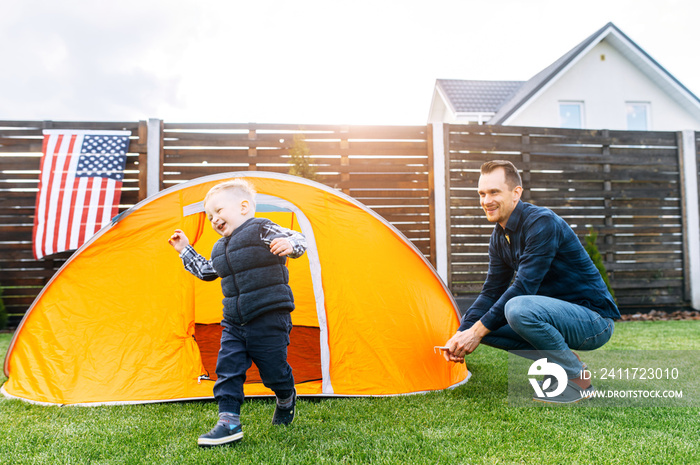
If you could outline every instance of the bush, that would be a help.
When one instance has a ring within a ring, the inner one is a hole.
[[[315,166],[311,164],[313,160],[310,156],[310,150],[303,134],[295,134],[293,140],[293,146],[290,148],[289,153],[291,157],[291,165],[289,170],[289,174],[306,178],[312,180],[316,180],[316,171]]]
[[[584,240],[585,242],[584,247],[604,281],[612,297],[615,298],[615,295],[610,283],[607,271],[602,257],[596,245],[598,235],[591,226],[589,230],[589,234],[585,236]]]

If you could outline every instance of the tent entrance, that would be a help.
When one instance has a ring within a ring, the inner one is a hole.
[[[320,351],[320,329],[316,327],[294,326],[290,335],[290,344],[288,348],[288,361],[292,368],[296,384],[312,381],[322,380],[322,373]],[[217,379],[215,371],[222,329],[221,324],[195,324],[195,339],[199,347],[203,365],[212,381]],[[246,383],[260,383],[261,379],[257,368],[254,363],[246,374]]]
[[[328,376],[324,376],[324,366],[328,366],[327,336],[325,332],[325,309],[319,262],[314,235],[309,221],[300,210],[290,203],[276,197],[258,194],[257,199],[256,217],[264,217],[286,228],[302,232],[307,240],[307,253],[296,259],[287,260],[291,287],[294,295],[295,309],[291,314],[293,323],[288,350],[288,361],[293,370],[296,384],[314,381],[324,381],[324,392],[332,392]],[[192,277],[194,317],[194,337],[200,352],[202,365],[211,379],[216,380],[215,371],[221,336],[221,286],[219,280],[205,282]],[[185,217],[194,222],[193,229],[197,231],[192,242],[196,250],[206,255],[220,237],[209,227],[201,203],[185,206],[183,213]],[[246,384],[261,382],[258,368],[253,364],[246,375]]]

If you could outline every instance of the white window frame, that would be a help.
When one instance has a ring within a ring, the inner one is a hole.
[[[579,110],[580,123],[580,127],[570,129],[581,129],[585,128],[585,106],[583,101],[569,101],[563,100],[558,102],[558,107],[559,127],[564,128],[570,128],[563,125],[563,122],[561,114],[561,107],[564,105],[576,106]]]
[[[650,109],[651,103],[647,101],[625,101],[625,126],[627,130],[634,130],[647,131],[651,130],[651,111]],[[644,107],[645,115],[645,129],[631,129],[629,126],[628,109],[632,106],[640,106]]]

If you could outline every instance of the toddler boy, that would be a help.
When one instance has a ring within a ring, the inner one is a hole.
[[[255,191],[247,181],[238,178],[213,186],[204,199],[205,212],[214,230],[222,236],[213,247],[210,261],[197,253],[182,230],[176,230],[168,241],[180,255],[187,270],[202,280],[210,281],[220,277],[224,299],[221,345],[217,360],[214,394],[218,404],[219,420],[212,430],[197,439],[200,446],[215,446],[239,441],[243,436],[240,420],[240,408],[244,398],[243,385],[252,360],[259,370],[263,384],[275,393],[277,401],[272,423],[286,425],[293,421],[296,398],[292,370],[287,361],[287,347],[292,326],[290,313],[294,308],[293,294],[288,284],[289,276],[286,266],[286,257],[297,258],[306,251],[306,241],[301,233],[284,228],[267,219],[255,217]]]

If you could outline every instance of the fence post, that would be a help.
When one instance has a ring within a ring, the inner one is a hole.
[[[340,150],[341,158],[340,162],[341,172],[340,177],[342,192],[350,196],[350,190],[349,186],[350,176],[349,171],[342,171],[344,170],[348,170],[350,165],[349,152],[349,133],[350,129],[349,126],[340,126]]]
[[[435,124],[431,122],[432,130],[432,140],[434,184],[435,222],[433,226],[435,238],[435,260],[437,273],[445,283],[450,286],[450,280],[449,267],[450,257],[448,251],[448,233],[449,215],[448,196],[447,191],[448,187],[446,182],[447,176],[447,158],[448,154],[445,142],[446,125],[442,123]]]
[[[257,171],[257,164],[255,158],[258,154],[257,149],[257,144],[254,142],[257,141],[257,131],[254,123],[249,123],[248,140],[252,142],[248,148],[248,158],[249,164],[248,171]]]
[[[608,129],[603,129],[602,134],[604,141],[602,148],[602,154],[605,161],[602,166],[604,178],[603,186],[604,206],[606,214],[604,220],[604,226],[605,232],[604,236],[605,248],[605,254],[604,263],[608,270],[610,270],[614,261],[614,244],[615,240],[614,229],[614,221],[611,214],[612,210],[612,188],[611,173],[612,169],[611,165],[610,138],[610,134]],[[614,281],[615,271],[608,271],[610,279]]]
[[[531,169],[530,164],[531,160],[530,153],[530,134],[521,134],[521,158],[522,162],[521,169],[523,189],[522,196],[523,201],[532,202],[531,189]]]
[[[147,171],[146,194],[149,197],[159,192],[161,188],[162,172],[161,168],[164,161],[163,154],[163,121],[155,118],[149,118],[148,123],[147,154]]]
[[[433,267],[437,269],[436,229],[435,208],[435,176],[434,167],[433,136],[433,129],[431,124],[427,124],[425,133],[426,135],[426,145],[428,176],[428,199],[429,221],[429,241],[430,261]]]
[[[147,154],[148,146],[147,147],[148,139],[148,122],[140,119],[137,132],[138,136],[139,144],[146,144],[146,152],[143,148],[139,149],[138,162],[138,167],[139,171],[138,178],[138,200],[139,202],[143,200],[148,196],[147,192],[148,172],[148,152]]]
[[[698,171],[695,138],[695,132],[691,130],[685,130],[678,133],[679,161],[681,185],[683,228],[684,262],[684,275],[686,299],[690,301],[693,309],[700,310],[700,210],[698,184]]]

